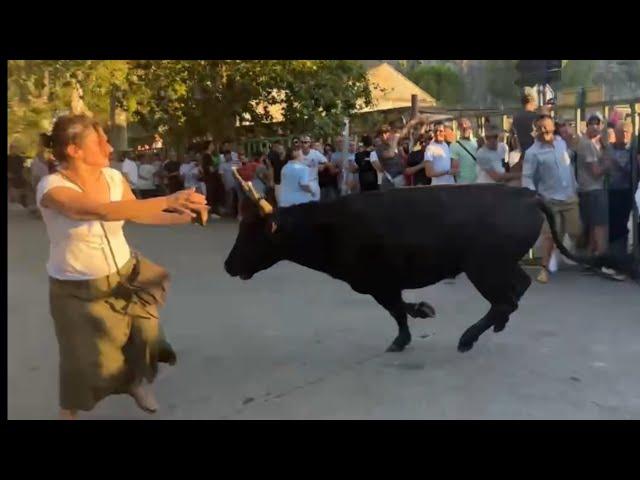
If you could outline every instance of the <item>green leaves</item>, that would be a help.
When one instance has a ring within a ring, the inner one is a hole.
[[[341,130],[344,117],[353,113],[358,99],[370,105],[371,95],[364,69],[358,63],[349,61],[275,60],[263,60],[245,61],[229,60],[225,61],[163,61],[145,65],[136,73],[136,77],[143,80],[150,92],[148,105],[138,107],[137,117],[151,125],[167,125],[169,131],[184,130],[183,134],[195,136],[207,133],[216,139],[221,140],[234,134],[237,118],[256,126],[276,129],[270,123],[276,121],[280,129],[292,131],[309,131],[321,135],[332,134]]]
[[[464,94],[464,83],[456,70],[450,66],[445,64],[439,65],[419,65],[411,68],[405,72],[406,76],[417,85],[435,98],[439,102],[445,105],[453,105],[458,104],[463,100]]]
[[[518,76],[516,69],[516,64],[517,60],[491,60],[487,62],[486,70],[487,80],[486,86],[490,104],[494,104],[497,102],[501,102],[505,104],[514,104],[519,97],[519,88],[515,83]]]
[[[590,60],[568,60],[564,65],[561,72],[561,84],[563,88],[584,87],[588,87],[593,85],[593,79],[596,68],[596,61]]]
[[[250,61],[228,60],[65,60],[21,61],[9,61],[9,136],[20,136],[34,147],[39,132],[60,112],[70,110],[72,91],[82,92],[83,103],[101,121],[108,122],[112,106],[125,110],[130,117],[152,131],[163,131],[168,140],[183,141],[188,137],[208,134],[219,140],[234,135],[239,117],[259,128],[312,133],[324,136],[340,132],[344,118],[354,113],[358,100],[364,105],[371,105],[371,93],[364,68],[359,62],[342,60],[256,60]]]

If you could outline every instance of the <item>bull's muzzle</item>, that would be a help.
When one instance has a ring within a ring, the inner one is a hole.
[[[253,274],[240,273],[236,271],[231,268],[229,260],[226,260],[224,264],[225,271],[232,277],[238,277],[242,279],[243,280],[248,280],[252,278]]]

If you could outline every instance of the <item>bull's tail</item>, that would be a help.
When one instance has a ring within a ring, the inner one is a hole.
[[[555,222],[555,218],[551,209],[546,203],[542,197],[538,195],[537,198],[537,202],[538,206],[545,216],[549,225],[552,237],[555,244],[559,251],[567,258],[575,262],[591,266],[598,267],[603,265],[603,257],[599,256],[586,256],[573,254],[564,246],[563,241],[559,237]]]
[[[634,260],[632,254],[613,255],[609,254],[593,256],[576,255],[569,251],[564,245],[558,234],[553,213],[542,197],[538,195],[537,201],[538,206],[545,216],[549,225],[553,240],[559,251],[566,257],[575,262],[597,268],[604,267],[612,268],[620,272],[624,272],[633,277],[638,273],[636,271],[640,266],[634,266]]]

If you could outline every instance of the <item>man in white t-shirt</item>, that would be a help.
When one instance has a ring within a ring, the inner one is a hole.
[[[154,177],[156,172],[156,168],[153,164],[150,155],[146,154],[141,160],[141,164],[138,171],[138,176],[137,189],[138,187],[142,199],[153,198],[156,194],[156,186],[154,181]]]
[[[432,185],[455,184],[455,180],[454,176],[459,172],[459,166],[457,160],[452,160],[449,148],[445,140],[445,127],[443,122],[435,122],[433,133],[434,137],[432,141],[425,150],[424,158],[425,162],[425,169],[427,176],[432,179]]]
[[[138,181],[138,165],[125,154],[123,155],[122,170],[122,174],[127,180],[131,188],[137,197]]]
[[[180,167],[179,172],[184,184],[184,188],[197,188],[199,185],[199,179],[202,173],[199,162],[198,162],[194,153],[188,153],[184,163]]]
[[[236,151],[233,147],[231,142],[229,140],[225,140],[222,144],[220,149],[221,155],[221,162],[224,161],[222,158],[224,156],[225,152],[230,152],[232,162],[237,162],[239,161],[237,152]]]
[[[313,201],[320,201],[320,191],[318,173],[327,167],[328,161],[324,155],[318,151],[311,148],[311,139],[308,135],[304,135],[300,139],[303,157],[302,163],[309,168],[309,183],[313,191],[312,195],[313,197]]]
[[[477,170],[477,183],[505,183],[509,181],[521,178],[521,173],[517,172],[507,173],[504,168],[505,148],[504,144],[499,142],[499,132],[496,126],[490,125],[485,129],[485,144],[476,152]]]

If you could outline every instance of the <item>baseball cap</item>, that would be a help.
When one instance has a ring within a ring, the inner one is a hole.
[[[593,112],[588,115],[586,123],[588,124],[598,122],[596,123],[602,124],[604,119],[602,115],[598,112]]]

